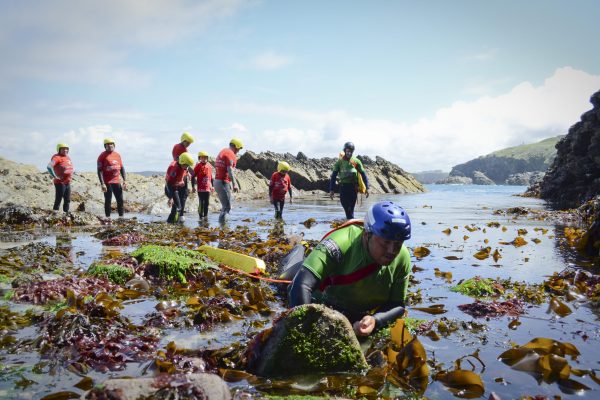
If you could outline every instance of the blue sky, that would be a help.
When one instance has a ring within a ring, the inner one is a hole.
[[[105,136],[113,137],[129,171],[167,169],[171,148],[185,129],[197,137],[191,151],[205,150],[214,155],[233,137],[239,137],[250,151],[303,152],[309,157],[335,156],[345,141],[354,141],[359,154],[383,156],[409,171],[440,169],[448,171],[454,165],[503,148],[565,133],[590,106],[589,97],[600,88],[600,53],[598,49],[600,1],[284,1],[171,1],[49,1],[0,2],[0,156],[44,168],[58,142],[68,142],[77,171],[93,170]]]

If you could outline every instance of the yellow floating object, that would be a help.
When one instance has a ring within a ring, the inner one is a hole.
[[[198,251],[202,252],[215,261],[225,264],[231,267],[239,269],[249,273],[264,273],[266,269],[265,262],[261,259],[238,253],[229,250],[212,247],[207,245],[203,245],[198,248]]]

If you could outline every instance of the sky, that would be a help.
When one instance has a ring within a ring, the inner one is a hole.
[[[163,171],[168,167],[172,148],[185,130],[196,136],[190,152],[207,151],[214,157],[234,136],[244,141],[244,150],[336,157],[346,141],[355,142],[357,154],[383,157],[410,172],[429,170],[449,171],[453,166],[494,151],[563,134],[590,108],[589,97],[600,88],[600,53],[598,49],[600,4],[597,0],[413,1],[213,0],[197,1],[175,0],[39,0],[18,1],[0,0],[0,156],[44,169],[59,142],[66,142],[77,171],[93,171],[105,137],[112,137],[128,171]]]

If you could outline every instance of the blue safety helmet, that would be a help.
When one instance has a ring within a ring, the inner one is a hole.
[[[364,227],[365,231],[388,240],[408,240],[411,236],[411,224],[410,219],[406,211],[398,205],[390,201],[381,201],[372,205],[367,212],[364,221]]]
[[[353,142],[346,142],[343,147],[343,150],[350,149],[352,151],[356,150],[355,149],[355,146]]]

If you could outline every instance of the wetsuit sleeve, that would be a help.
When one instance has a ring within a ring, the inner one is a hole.
[[[288,293],[288,302],[290,307],[294,307],[299,305],[311,303],[313,290],[316,289],[319,283],[319,279],[314,274],[314,273],[304,266],[302,266],[295,276],[290,286]]]
[[[274,183],[273,176],[272,176],[270,181],[269,184],[269,197],[271,197],[273,190]]]
[[[330,180],[329,189],[330,193],[332,191],[334,191],[336,179],[338,174],[338,170],[337,172],[334,168],[334,172],[333,170]]]
[[[291,199],[293,197],[292,192],[292,187],[290,184],[289,189],[289,195]]]
[[[376,330],[384,327],[398,318],[402,317],[405,311],[404,304],[387,303],[386,305],[382,306],[378,312],[373,315],[375,319],[376,323]]]
[[[125,168],[122,164],[121,168],[120,173],[123,179],[123,182],[127,181],[126,180],[126,173]]]
[[[54,164],[54,160],[51,160],[47,166],[47,169],[50,174],[53,178],[58,179],[57,175],[55,173],[53,168]]]
[[[105,184],[103,178],[102,170],[101,167],[98,167],[97,172],[98,177],[101,184],[102,185],[104,185]]]
[[[227,166],[228,173],[231,179],[231,180],[233,187],[238,187],[239,189],[239,185],[236,178],[234,174],[232,165],[231,164]]]

